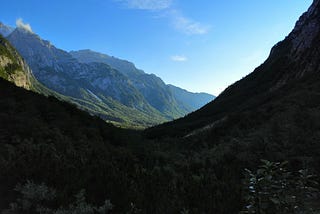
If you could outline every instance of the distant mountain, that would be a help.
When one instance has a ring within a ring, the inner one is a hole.
[[[185,109],[186,111],[191,112],[196,110],[202,107],[206,104],[215,99],[215,96],[212,95],[207,93],[193,93],[181,88],[168,84],[169,90],[170,90],[176,99],[180,107]]]
[[[307,101],[308,97],[313,97],[317,87],[320,69],[320,55],[319,51],[320,45],[320,5],[319,0],[315,0],[307,12],[301,16],[294,29],[285,39],[277,44],[273,47],[267,60],[250,74],[244,78],[230,86],[213,101],[203,107],[199,110],[183,118],[150,129],[146,132],[152,137],[173,136],[184,136],[195,132],[195,130],[205,130],[212,129],[216,123],[231,121],[230,117],[242,113],[249,112],[252,114],[264,108],[263,106],[269,106],[271,112],[279,110],[281,105],[285,106],[289,103],[294,103],[299,102],[303,105],[309,105],[311,100]],[[255,120],[263,116],[260,112],[258,118],[256,115]],[[278,103],[277,107],[273,106]],[[268,115],[267,118],[272,116]]]
[[[214,98],[209,96],[207,101],[199,96],[198,100],[195,98],[199,95],[194,94],[195,99],[186,101],[176,97],[171,89],[158,77],[152,74],[147,74],[135,67],[133,63],[103,54],[88,50],[67,52],[57,48],[48,41],[42,39],[34,33],[19,27],[11,32],[7,37],[10,42],[19,52],[24,58],[32,70],[35,77],[42,83],[49,88],[65,96],[69,101],[77,104],[82,108],[107,120],[123,126],[130,126],[145,127],[157,124],[183,116],[196,109],[189,106],[190,102],[194,102],[194,106],[203,105]],[[3,31],[10,28],[3,25],[0,28]]]
[[[55,91],[68,97],[70,102],[76,103],[82,108],[87,110],[94,114],[98,115],[107,121],[111,121],[124,126],[134,126],[143,127],[148,126],[165,121],[165,117],[159,112],[150,106],[141,94],[137,91],[128,78],[116,70],[105,64],[101,63],[80,63],[67,52],[56,48],[49,42],[41,39],[38,35],[20,28],[16,28],[7,38],[13,44],[29,64],[36,78],[46,86]]]
[[[143,71],[136,68],[134,64],[128,61],[104,54],[96,52],[89,50],[81,50],[79,51],[71,51],[72,56],[84,63],[98,62],[105,63],[116,69],[129,78],[134,86],[139,90],[150,104],[155,108],[169,117],[172,117],[172,115],[176,118],[182,116],[195,110],[201,107],[214,99],[215,97],[211,95],[203,93],[193,93],[179,88],[172,85],[167,85],[158,77],[152,74],[147,74]]]

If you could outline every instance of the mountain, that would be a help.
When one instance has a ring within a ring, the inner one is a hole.
[[[3,23],[0,22],[0,34],[4,37],[8,36],[8,35],[14,31],[14,28],[11,27],[3,24]]]
[[[203,106],[210,101],[214,99],[214,96],[202,93],[192,93],[171,85],[166,85],[158,76],[151,74],[147,74],[143,71],[136,68],[134,64],[128,61],[104,54],[92,51],[93,50],[81,50],[79,51],[71,51],[70,54],[81,62],[85,63],[96,62],[105,63],[116,69],[129,78],[132,83],[153,107],[167,116],[171,118],[175,118],[183,116]]]
[[[279,102],[284,103],[286,99],[291,96],[296,96],[305,88],[310,87],[310,93],[313,86],[317,82],[313,82],[318,78],[320,56],[318,52],[320,38],[320,24],[319,1],[314,1],[312,5],[306,13],[302,15],[296,24],[294,30],[282,41],[277,44],[273,47],[267,60],[250,74],[230,86],[214,100],[197,111],[185,117],[148,130],[148,133],[153,137],[170,135],[173,136],[182,136],[192,132],[197,129],[205,129],[228,119],[232,115],[239,113],[250,112],[256,112],[261,106]],[[297,97],[289,102],[295,102],[307,99],[301,95],[303,97]],[[175,131],[171,133],[173,126]],[[299,84],[301,88],[296,88]]]
[[[202,107],[209,102],[215,99],[215,96],[212,95],[207,93],[192,93],[184,89],[168,84],[169,90],[170,90],[176,99],[179,105],[183,108],[188,112],[191,112],[196,110]]]
[[[182,102],[175,97],[167,85],[157,76],[147,74],[135,67],[132,63],[102,54],[87,50],[76,52],[67,52],[57,48],[48,41],[42,39],[34,33],[23,28],[18,27],[6,37],[25,59],[37,80],[52,90],[65,96],[67,100],[78,105],[79,107],[99,116],[106,120],[125,127],[134,127],[141,128],[151,126],[157,124],[183,116],[196,109],[188,108],[189,104]],[[208,100],[203,100],[203,105],[213,98],[208,96]],[[200,96],[198,102],[201,103]]]
[[[101,63],[80,63],[68,53],[62,50],[55,48],[50,42],[43,40],[37,35],[22,28],[16,28],[7,38],[25,59],[28,63],[37,79],[49,88],[67,97],[69,101],[77,104],[82,108],[87,110],[92,113],[100,116],[107,121],[111,121],[124,126],[132,126],[143,127],[158,123],[165,121],[165,117],[159,112],[150,106],[141,94],[137,91],[128,78],[116,70],[105,64]]]
[[[124,74],[125,75],[131,77],[146,74],[141,70],[137,69],[134,64],[126,60],[119,59],[113,56],[111,56],[97,52],[87,49],[83,50],[75,51],[70,51],[70,54],[81,62],[85,63],[96,62],[105,63]]]

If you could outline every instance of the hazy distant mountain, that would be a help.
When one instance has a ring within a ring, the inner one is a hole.
[[[133,126],[141,126],[143,127],[153,125],[183,116],[212,100],[215,97],[183,91],[184,96],[180,96],[182,91],[178,92],[171,86],[166,85],[160,78],[152,74],[146,74],[141,70],[137,69],[133,63],[103,54],[88,50],[67,52],[57,48],[48,41],[42,39],[34,33],[23,28],[19,28],[13,29],[4,25],[0,25],[0,32],[6,32],[7,38],[25,59],[31,68],[34,75],[39,81],[49,88],[57,92],[70,98],[70,101],[77,103],[80,107],[100,116],[105,119],[119,124]]]
[[[169,84],[168,86],[170,91],[172,92],[174,96],[181,108],[185,108],[187,110],[185,111],[191,112],[196,110],[200,108],[211,101],[216,97],[212,95],[207,93],[193,93],[181,88]]]

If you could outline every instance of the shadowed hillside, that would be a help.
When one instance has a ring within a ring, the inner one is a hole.
[[[149,129],[146,133],[151,137],[174,136],[181,136],[186,135],[194,129],[200,129],[211,124],[224,120],[231,115],[248,111],[255,111],[265,104],[270,103],[280,102],[291,94],[299,93],[300,89],[294,86],[298,84],[306,85],[305,79],[312,79],[317,76],[320,69],[319,59],[320,55],[318,52],[320,36],[320,24],[319,1],[314,1],[308,12],[301,16],[294,29],[285,39],[273,47],[267,60],[253,72],[244,78],[230,86],[223,92],[216,99],[199,110],[183,118]],[[284,90],[288,94],[284,97],[278,97]]]

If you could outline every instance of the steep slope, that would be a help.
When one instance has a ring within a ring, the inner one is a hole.
[[[104,54],[96,52],[89,50],[81,50],[79,51],[71,51],[72,56],[76,58],[80,61],[86,63],[94,62],[98,62],[105,63],[116,69],[125,75],[130,79],[132,83],[137,89],[153,107],[166,115],[171,118],[175,118],[180,117],[201,107],[209,102],[215,98],[212,95],[208,95],[193,93],[187,91],[171,85],[166,85],[160,78],[155,75],[151,74],[147,74],[141,70],[137,69],[133,63],[123,60]]]
[[[71,102],[77,103],[80,107],[100,116],[106,120],[125,126],[129,126],[146,127],[166,120],[164,116],[150,105],[133,85],[127,77],[116,70],[103,63],[80,63],[68,53],[62,50],[55,48],[50,42],[43,40],[35,34],[18,27],[8,36],[8,40],[13,44],[29,64],[35,76],[38,80],[49,88],[68,97]]]
[[[22,87],[26,89],[32,89],[32,81],[34,80],[31,72],[29,68],[17,52],[9,43],[9,42],[0,35],[0,77],[1,77],[11,82],[20,87]]]
[[[16,86],[25,88],[25,89],[33,91],[41,94],[47,96],[54,96],[58,98],[64,100],[68,98],[54,91],[49,89],[42,84],[34,77],[33,73],[30,68],[25,61],[6,39],[0,35],[0,77],[15,84]]]
[[[84,164],[88,167],[82,168],[83,165],[78,161],[83,150],[83,157],[90,159],[100,166],[100,171],[104,168],[101,163],[105,161],[111,163],[113,159],[119,159],[116,162],[120,163],[120,159],[126,158],[131,159],[130,155],[125,153],[121,154],[121,149],[117,148],[123,141],[121,136],[126,136],[125,131],[120,130],[96,117],[93,117],[86,113],[65,102],[62,102],[52,97],[47,98],[36,93],[19,88],[8,82],[0,78],[0,91],[1,95],[0,104],[0,166],[1,170],[0,177],[0,211],[6,207],[15,195],[12,191],[15,185],[19,182],[24,182],[25,178],[36,180],[43,180],[58,188],[62,182],[66,192],[71,191],[74,186],[85,186],[88,179],[83,177],[75,179],[75,174],[89,167],[90,163]],[[108,180],[109,184],[121,187],[115,183],[116,178],[100,178],[105,181]],[[116,175],[114,170],[109,167],[107,171]],[[111,190],[112,194],[117,194],[116,191]],[[114,165],[120,168],[121,164]],[[97,171],[93,174],[98,175]],[[93,182],[99,185],[99,182]]]
[[[253,72],[241,80],[228,87],[225,91],[212,102],[195,112],[186,117],[148,130],[147,132],[150,137],[159,137],[168,135],[173,136],[183,136],[197,129],[206,129],[216,123],[238,113],[254,111],[263,105],[269,103],[278,102],[286,97],[279,97],[283,90],[287,90],[286,95],[297,93],[295,85],[316,77],[320,69],[320,56],[319,52],[320,40],[320,11],[319,0],[315,0],[309,10],[301,16],[294,29],[285,39],[273,47],[267,60]]]

